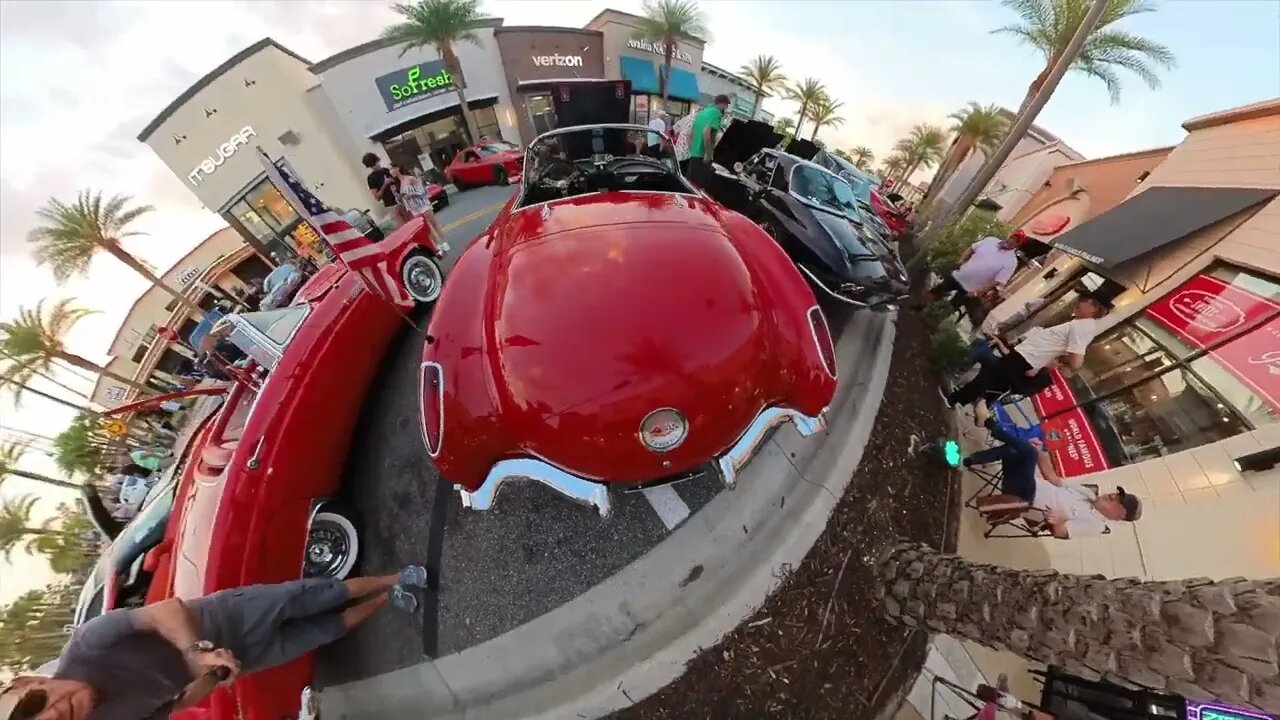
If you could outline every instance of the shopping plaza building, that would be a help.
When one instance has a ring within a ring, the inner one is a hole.
[[[403,50],[403,44],[377,38],[313,63],[268,37],[227,59],[166,106],[138,135],[208,209],[221,215],[242,237],[259,239],[272,248],[301,249],[316,240],[265,178],[258,148],[274,159],[283,158],[325,204],[345,209],[367,207],[370,202],[360,157],[370,150],[391,161],[426,170],[444,168],[458,151],[480,139],[469,137],[456,88],[461,84],[480,137],[525,144],[551,127],[553,110],[545,81],[569,78],[627,79],[631,82],[633,121],[646,124],[662,107],[663,46],[637,39],[638,17],[606,9],[581,28],[504,26],[501,19],[490,20],[476,31],[480,42],[457,45],[461,77],[452,77],[432,47]],[[666,110],[674,117],[683,116],[722,93],[731,96],[731,113],[742,118],[751,113],[755,98],[741,77],[703,61],[703,43],[681,41],[674,48]]]

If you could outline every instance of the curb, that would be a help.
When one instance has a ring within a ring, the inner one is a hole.
[[[736,490],[722,494],[642,557],[577,598],[497,638],[455,654],[362,680],[325,689],[319,697],[326,720],[437,718],[443,720],[596,718],[639,702],[681,675],[688,663],[750,616],[810,550],[856,469],[874,424],[887,380],[895,332],[895,315],[856,314],[836,345],[843,378],[855,369],[870,368],[840,383],[828,417],[828,428],[820,441],[801,438],[791,425],[782,425],[746,468]]]

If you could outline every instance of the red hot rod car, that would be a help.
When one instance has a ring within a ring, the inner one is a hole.
[[[551,131],[529,145],[520,190],[455,264],[431,321],[421,367],[422,429],[426,445],[443,476],[461,488],[464,505],[486,510],[504,483],[520,480],[541,483],[609,515],[609,486],[655,484],[710,470],[730,484],[773,426],[791,420],[804,436],[819,432],[836,386],[836,366],[831,335],[811,289],[779,246],[761,228],[703,195],[680,175],[673,158],[641,155],[647,128],[629,125],[591,125]]]

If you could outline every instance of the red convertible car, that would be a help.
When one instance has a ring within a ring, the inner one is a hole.
[[[637,154],[648,128],[631,125],[591,125],[552,130],[530,144],[520,190],[458,260],[433,314],[421,365],[422,433],[441,474],[460,488],[465,506],[488,509],[505,482],[539,482],[609,515],[611,486],[645,487],[712,471],[729,484],[775,426],[790,420],[804,436],[820,432],[837,383],[832,337],[811,288],[779,246],[761,228],[703,195],[680,174],[673,158]]]
[[[501,185],[508,185],[508,179],[520,175],[524,159],[521,149],[516,144],[500,141],[480,143],[464,149],[457,153],[445,170],[446,179],[460,190],[468,187],[492,184]]]

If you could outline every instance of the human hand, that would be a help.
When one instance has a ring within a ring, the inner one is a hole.
[[[1038,371],[1034,369],[1030,369],[1025,372],[1025,376],[1028,377],[1034,377],[1038,372]]]
[[[220,684],[230,684],[237,678],[241,667],[239,662],[230,651],[224,648],[217,648],[206,652],[196,651],[187,654],[187,660],[193,675],[199,678],[205,676],[212,676]]]
[[[1059,510],[1049,508],[1045,510],[1044,513],[1046,522],[1052,526],[1060,525],[1064,523],[1066,518]]]

